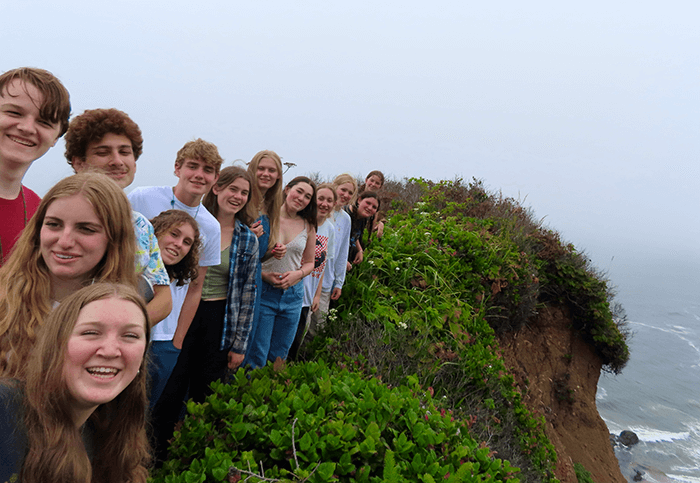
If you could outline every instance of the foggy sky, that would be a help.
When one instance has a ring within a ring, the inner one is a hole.
[[[397,179],[405,177],[483,179],[487,187],[520,200],[577,247],[587,250],[597,265],[623,278],[626,265],[645,258],[685,260],[683,267],[699,268],[698,242],[700,238],[698,164],[700,160],[700,4],[690,1],[652,2],[586,2],[576,6],[560,2],[365,2],[205,2],[204,7],[181,1],[47,2],[2,2],[0,72],[19,66],[44,67],[58,76],[70,91],[74,115],[91,108],[115,107],[128,113],[141,127],[145,140],[134,186],[176,184],[171,170],[177,149],[197,136],[216,143],[227,163],[240,159],[247,161],[260,149],[272,149],[297,166],[288,175],[318,173],[327,178],[343,172],[362,175],[375,168]],[[70,172],[62,140],[30,169],[23,182],[41,195]]]

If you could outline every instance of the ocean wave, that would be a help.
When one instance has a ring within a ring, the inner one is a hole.
[[[640,440],[648,443],[669,442],[673,442],[690,439],[691,435],[691,431],[677,432],[671,432],[645,427],[634,427],[630,429],[636,434]]]
[[[677,482],[684,483],[700,483],[700,477],[673,474],[669,473],[669,474],[665,475],[670,479]],[[690,471],[697,469],[695,468],[689,468]]]
[[[656,330],[663,333],[675,335],[690,347],[699,358],[690,366],[694,368],[700,366],[700,348],[696,345],[697,329],[678,325],[662,326],[640,322],[636,322],[633,324],[629,324],[643,327],[646,329]]]

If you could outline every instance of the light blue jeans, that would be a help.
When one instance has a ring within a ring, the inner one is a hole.
[[[248,364],[254,368],[265,366],[268,360],[274,362],[278,356],[285,360],[294,339],[299,321],[303,299],[303,283],[300,282],[286,290],[278,289],[263,281],[260,308],[260,316],[258,325],[255,329],[254,337],[249,340],[249,345],[244,364]]]

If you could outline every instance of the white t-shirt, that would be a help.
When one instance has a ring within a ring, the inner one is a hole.
[[[173,188],[168,186],[161,186],[157,187],[142,187],[134,189],[128,196],[133,209],[139,212],[150,220],[162,212],[171,209],[183,210],[192,216],[198,223],[202,245],[200,252],[199,266],[204,267],[218,265],[220,261],[220,244],[221,232],[219,223],[201,203],[195,207],[190,207],[179,201],[174,195]],[[179,287],[171,283],[170,287],[173,301],[173,308],[169,316],[154,327],[152,333],[152,340],[164,341],[173,339],[182,306],[189,284]]]
[[[311,306],[315,294],[321,277],[329,264],[332,264],[332,255],[334,252],[335,227],[330,218],[325,220],[323,224],[317,228],[315,247],[314,268],[310,274],[303,278],[304,290],[303,307]]]

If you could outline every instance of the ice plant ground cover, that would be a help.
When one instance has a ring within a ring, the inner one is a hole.
[[[211,481],[246,481],[373,482],[378,481],[477,482],[513,480],[518,471],[507,462],[494,457],[490,450],[469,436],[469,423],[452,417],[448,412],[435,406],[430,394],[420,389],[415,378],[410,378],[401,387],[390,387],[363,371],[326,365],[323,361],[276,367],[271,365],[251,373],[249,378],[241,369],[228,384],[215,383],[216,393],[203,404],[188,403],[188,416],[175,438],[171,457],[153,481],[176,482]]]

